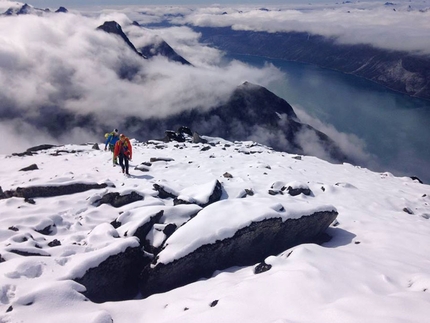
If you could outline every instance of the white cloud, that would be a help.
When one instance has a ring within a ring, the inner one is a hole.
[[[338,42],[351,44],[362,43],[370,44],[381,48],[416,51],[426,54],[430,54],[430,44],[427,39],[430,31],[430,10],[425,10],[430,7],[424,2],[415,1],[411,2],[404,1],[392,6],[387,6],[382,3],[368,2],[359,2],[348,4],[315,5],[310,6],[294,5],[271,7],[270,11],[259,10],[258,7],[245,6],[235,7],[212,7],[198,8],[183,18],[179,17],[172,20],[176,23],[189,23],[197,26],[228,27],[238,30],[265,31],[270,32],[288,32],[292,31],[305,32],[336,38]]]
[[[281,72],[271,65],[260,69],[235,61],[223,66],[218,65],[223,56],[222,52],[199,43],[199,35],[186,27],[176,27],[159,30],[161,37],[165,38],[194,66],[186,66],[168,61],[164,58],[158,57],[147,61],[137,55],[118,37],[95,29],[105,21],[114,20],[122,24],[124,30],[137,45],[143,45],[146,37],[154,37],[155,32],[133,26],[130,19],[123,13],[108,12],[97,15],[84,16],[77,14],[50,14],[42,16],[29,15],[10,17],[0,17],[0,85],[2,89],[0,111],[0,118],[20,117],[24,119],[37,119],[40,107],[52,107],[65,110],[78,115],[90,114],[102,122],[119,123],[126,117],[135,116],[143,118],[157,116],[161,117],[195,107],[210,108],[227,99],[235,87],[246,81],[266,85],[281,77]],[[132,71],[128,78],[122,78],[118,75],[128,69]]]
[[[377,167],[376,157],[367,152],[367,151],[365,142],[354,134],[341,132],[337,130],[334,126],[323,122],[307,113],[300,106],[294,106],[294,110],[301,121],[324,133],[329,136],[348,157],[356,163],[368,167]],[[321,145],[319,145],[315,133],[310,131],[304,131],[299,134],[298,139],[299,142],[302,146],[306,154],[316,156],[326,160],[330,160],[330,157]]]

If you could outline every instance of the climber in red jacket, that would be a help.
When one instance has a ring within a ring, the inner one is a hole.
[[[129,162],[132,158],[132,148],[131,144],[129,140],[124,134],[120,134],[120,138],[119,139],[116,143],[114,149],[114,158],[119,157],[119,162],[122,169],[122,172],[126,174],[127,175],[129,175]]]

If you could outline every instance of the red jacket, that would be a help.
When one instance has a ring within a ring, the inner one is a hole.
[[[126,137],[124,142],[123,142],[120,140],[117,141],[114,148],[114,157],[116,157],[122,153],[122,154],[126,156],[130,159],[132,159],[132,147],[130,142],[128,138]]]

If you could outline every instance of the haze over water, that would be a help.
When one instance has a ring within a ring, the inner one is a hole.
[[[319,68],[312,65],[251,56],[233,56],[229,58],[235,58],[256,66],[261,66],[268,62],[273,64],[286,74],[285,81],[272,84],[267,88],[287,101],[296,109],[301,109],[311,116],[318,119],[326,124],[332,125],[340,132],[354,134],[364,142],[366,150],[371,156],[361,165],[375,171],[390,172],[397,176],[417,176],[426,183],[430,183],[430,101],[418,99],[392,91],[367,80],[335,71]]]

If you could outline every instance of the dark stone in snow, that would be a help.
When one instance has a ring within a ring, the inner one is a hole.
[[[49,235],[53,232],[56,231],[55,228],[55,224],[51,224],[53,225],[48,225],[42,229],[38,230],[39,229],[35,229],[35,231],[41,234],[45,235]]]
[[[195,133],[194,131],[193,136],[192,142],[195,143],[207,143],[207,140],[203,138],[196,132]]]
[[[190,128],[185,126],[180,126],[177,131],[179,134],[191,136],[192,138],[193,134]]]
[[[82,192],[93,189],[98,189],[107,187],[108,185],[104,183],[102,184],[88,184],[79,183],[75,184],[64,185],[54,186],[37,186],[22,188],[18,187],[12,196],[17,197],[29,198],[42,197],[52,197],[57,196],[68,195],[77,193]]]
[[[47,244],[49,245],[47,246],[51,247],[60,246],[61,244],[61,242],[59,240],[55,239]]]
[[[174,141],[181,142],[185,142],[185,138],[183,134],[174,132],[175,131],[170,130],[166,130],[165,132],[165,136],[163,139],[164,142],[169,142]]]
[[[86,272],[83,277],[78,278],[74,278],[75,281],[85,286],[86,290],[83,294],[92,301],[98,303],[109,301],[118,301],[130,299],[136,296],[138,292],[138,281],[139,273],[145,265],[149,263],[149,258],[145,258],[139,247],[129,247],[124,252],[110,256],[104,261],[94,268],[89,268]]]
[[[290,186],[286,189],[289,195],[290,194],[292,196],[296,196],[300,194],[303,194],[309,196],[311,194],[311,190],[308,188],[303,188],[297,187],[299,188],[293,188]]]
[[[1,255],[0,253],[0,263],[5,262],[5,260]]]
[[[271,269],[273,265],[267,264],[263,261],[254,268],[254,274],[259,274],[267,271]]]
[[[234,236],[211,244],[203,245],[188,255],[167,264],[159,263],[154,268],[146,267],[141,274],[140,290],[143,298],[156,293],[161,293],[190,283],[202,278],[209,278],[217,270],[222,270],[234,266],[249,266],[261,261],[271,255],[276,255],[294,246],[304,243],[314,242],[314,239],[327,229],[337,216],[336,210],[316,213],[296,219],[288,219],[284,221],[280,218],[273,218],[254,223],[237,231]]]
[[[163,232],[166,236],[166,238],[170,237],[176,230],[177,229],[177,225],[172,223],[169,223],[163,230]]]
[[[99,146],[96,142],[92,147],[92,149],[96,150],[100,150]]]
[[[94,202],[95,205],[99,206],[102,204],[109,204],[112,206],[117,208],[137,201],[145,199],[144,198],[144,197],[135,192],[131,192],[130,194],[123,195],[119,195],[121,194],[116,192],[112,192],[106,194],[100,199]]]
[[[176,198],[175,197],[173,202],[176,207],[176,205],[187,204],[196,204],[204,208],[205,207],[217,201],[219,201],[222,195],[222,184],[217,180],[214,188],[211,194],[210,195],[207,203],[195,203],[181,199]]]
[[[36,164],[32,164],[32,165],[26,167],[19,170],[20,171],[27,171],[38,170],[38,166]]]
[[[419,179],[419,178],[415,176],[411,176],[411,179],[415,181],[417,181],[422,184],[424,183]]]
[[[36,204],[35,200],[31,198],[25,198],[24,201],[25,202],[33,205]]]
[[[11,155],[16,156],[21,156],[19,157],[26,156],[30,156],[39,151],[50,149],[57,146],[48,144],[43,144],[41,145],[35,146],[27,149],[25,152],[21,153],[14,153]]]
[[[172,193],[165,190],[164,187],[158,184],[153,184],[154,189],[159,192],[158,197],[162,198],[160,199],[172,198],[176,198],[177,196]]]
[[[28,256],[40,256],[49,257],[52,256],[48,253],[41,250],[40,250],[35,249],[34,251],[15,249],[11,249],[13,250],[8,250],[9,252],[17,254],[23,256],[27,257]]]
[[[215,301],[211,302],[209,306],[212,307],[214,307],[218,304],[219,300],[213,300]]]
[[[407,213],[412,215],[413,214],[414,214],[412,210],[410,208],[406,207],[402,209],[404,210],[403,211]]]
[[[138,228],[136,230],[133,235],[134,236],[140,239],[140,245],[145,247],[146,250],[152,251],[152,246],[150,246],[149,241],[146,241],[146,237],[152,228],[155,223],[159,223],[160,220],[164,213],[163,209],[157,213],[149,218],[147,222],[143,224]],[[126,233],[126,237],[128,235],[127,231]]]

